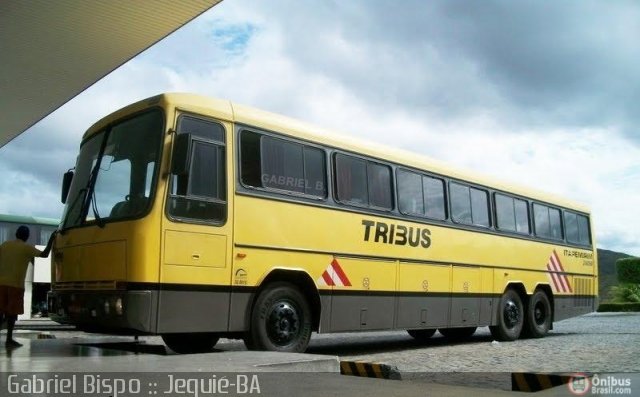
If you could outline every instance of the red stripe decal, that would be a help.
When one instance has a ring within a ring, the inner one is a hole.
[[[567,292],[568,289],[569,291],[568,282],[565,275],[563,274],[559,274],[557,275],[563,287],[563,292]],[[557,262],[555,257],[552,255],[551,259],[550,257],[552,263],[554,263],[556,269],[561,269],[561,265]]]
[[[334,282],[327,271],[325,271],[322,273],[322,277],[328,286],[335,286],[335,284]]]
[[[553,256],[552,255],[549,259],[548,263],[548,267],[549,265],[551,266],[551,270],[556,272],[560,272],[560,270],[557,265],[553,258]]]
[[[558,281],[556,279],[556,274],[554,273],[550,264],[547,264],[547,267],[550,272],[549,274],[550,274],[552,280],[556,290],[558,293],[560,290],[560,289],[558,285]]]
[[[552,254],[552,255],[554,258],[559,267],[560,271],[564,272],[565,271],[559,258],[555,250],[554,250]]]
[[[558,255],[556,251],[554,250],[552,254],[553,257],[555,261],[558,265],[562,272],[566,272],[565,271],[560,260]],[[568,276],[565,274],[563,274],[562,277],[563,282],[566,286],[567,290],[571,293],[572,293],[572,289],[569,280]]]
[[[336,259],[334,259],[331,264],[332,267],[344,286],[351,286],[351,284],[348,278],[341,267],[340,266]]]

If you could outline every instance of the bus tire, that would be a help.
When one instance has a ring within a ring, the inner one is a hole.
[[[436,330],[437,329],[414,329],[410,330],[407,330],[408,334],[415,339],[420,341],[424,341],[429,339],[435,334]]]
[[[445,337],[451,339],[462,339],[467,338],[473,335],[476,331],[478,327],[461,327],[457,328],[443,328],[438,331]]]
[[[163,334],[162,338],[165,344],[173,351],[180,354],[199,353],[210,352],[219,340],[219,336],[214,333],[171,333],[169,334]]]
[[[552,319],[552,311],[549,299],[545,292],[541,290],[537,290],[531,297],[528,302],[525,320],[524,334],[528,337],[535,338],[540,338],[545,336],[551,327]]]
[[[498,324],[494,326],[490,326],[491,335],[497,340],[502,341],[513,341],[519,338],[523,328],[525,314],[523,308],[523,303],[518,293],[512,289],[508,289],[501,297],[498,309]]]
[[[258,350],[289,352],[304,352],[308,345],[312,331],[312,314],[307,300],[298,288],[290,283],[282,282],[276,282],[266,287],[259,295],[252,310],[250,331],[248,336],[249,340],[245,342],[245,346]]]

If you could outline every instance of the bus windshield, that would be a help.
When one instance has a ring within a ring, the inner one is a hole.
[[[162,110],[155,109],[117,123],[94,135],[83,143],[78,158],[63,217],[62,229],[79,226],[89,222],[103,224],[110,221],[141,216],[148,210],[153,194],[159,159],[163,122]]]

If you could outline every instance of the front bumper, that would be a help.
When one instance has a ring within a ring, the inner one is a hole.
[[[109,290],[87,291],[70,290],[68,291],[51,291],[48,295],[48,303],[49,315],[52,320],[64,324],[71,324],[82,330],[94,332],[102,332],[132,334],[151,334],[156,333],[157,327],[156,321],[157,305],[157,291],[117,291]]]

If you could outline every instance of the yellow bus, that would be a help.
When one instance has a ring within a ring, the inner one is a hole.
[[[161,335],[168,346],[176,352],[210,351],[220,337],[242,338],[249,349],[302,352],[307,348],[312,332],[406,330],[416,339],[427,339],[437,331],[449,338],[469,337],[479,327],[488,326],[496,339],[503,340],[544,336],[558,320],[594,311],[597,299],[597,263],[589,209],[571,202],[460,171],[410,153],[350,140],[288,118],[225,101],[186,94],[169,93],[142,100],[117,111],[94,124],[83,137],[75,169],[64,174],[62,198],[66,205],[54,247],[49,311],[54,320],[89,331],[143,335]]]

